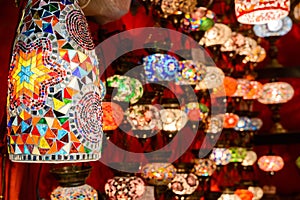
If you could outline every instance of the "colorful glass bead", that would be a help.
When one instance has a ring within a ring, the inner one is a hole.
[[[274,104],[285,103],[291,99],[292,99],[293,95],[294,95],[294,91],[293,87],[289,84],[285,82],[271,82],[273,83],[268,83],[264,84],[262,90],[261,95],[258,99],[259,102],[265,104]]]
[[[106,80],[109,87],[113,87],[117,88],[117,93],[113,93],[113,100],[118,101],[130,102],[132,104],[136,103],[143,95],[143,87],[141,82],[137,79],[126,76],[117,75],[113,75],[115,76],[110,77]]]
[[[143,166],[141,170],[142,172],[141,174],[142,178],[146,180],[148,184],[155,185],[167,185],[172,181],[176,174],[176,168],[170,163],[149,163],[144,166]]]
[[[101,88],[99,76],[98,63],[92,38],[88,30],[88,23],[77,1],[71,1],[51,0],[47,1],[39,0],[29,1],[25,8],[24,15],[20,23],[15,40],[9,74],[7,106],[8,122],[8,146],[9,156],[12,161],[25,162],[69,162],[97,160],[101,157],[102,139],[102,116],[101,101],[104,91],[104,87]]]

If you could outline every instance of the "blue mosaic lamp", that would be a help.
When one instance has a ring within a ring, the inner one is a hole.
[[[174,57],[167,54],[162,54],[156,53],[158,54],[147,55],[149,56],[144,57],[143,62],[144,67],[146,76],[146,80],[149,82],[170,81],[174,81],[177,75],[178,70],[179,68],[179,64],[178,60]]]
[[[102,115],[101,102],[104,91],[99,78],[98,62],[94,50],[94,44],[88,29],[88,24],[84,15],[76,0],[29,0],[19,26],[17,35],[14,44],[8,79],[7,113],[8,117],[8,147],[9,157],[12,161],[23,162],[79,162],[97,160],[101,157],[102,139],[103,135],[102,128]]]

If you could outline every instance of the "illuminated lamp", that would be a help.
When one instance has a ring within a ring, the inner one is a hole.
[[[103,131],[116,130],[121,123],[123,119],[124,113],[122,108],[117,104],[113,102],[102,102],[103,118]]]
[[[104,91],[100,91],[101,85],[99,77],[98,60],[95,53],[93,41],[89,31],[87,21],[77,1],[69,1],[53,0],[49,1],[35,0],[27,3],[16,34],[8,76],[8,86],[7,109],[8,151],[10,160],[18,162],[85,162],[100,159],[101,153],[103,132],[102,131],[102,117],[101,100]]]
[[[290,0],[267,0],[255,1],[253,0],[249,1],[239,0],[235,0],[235,14],[238,21],[239,22],[243,24],[265,24],[271,21],[278,20],[283,18],[289,14],[290,8]]]
[[[266,172],[271,172],[269,173],[274,174],[274,172],[280,171],[284,166],[284,162],[282,158],[282,157],[274,155],[267,155],[260,157],[258,160],[258,165],[260,169]]]

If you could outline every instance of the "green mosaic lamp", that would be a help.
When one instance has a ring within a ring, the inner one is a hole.
[[[94,50],[94,44],[88,29],[88,24],[84,15],[76,0],[29,0],[20,23],[13,47],[12,56],[9,70],[8,83],[7,111],[8,145],[9,158],[13,161],[20,162],[50,162],[54,163],[65,162],[83,162],[97,160],[101,157],[102,139],[102,117],[101,100],[103,96],[104,88],[100,86],[98,63]]]

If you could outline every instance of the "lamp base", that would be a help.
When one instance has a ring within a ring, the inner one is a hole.
[[[287,131],[282,125],[280,122],[276,122],[276,124],[275,122],[270,130],[270,133],[279,133],[279,134],[283,133],[287,133]]]

